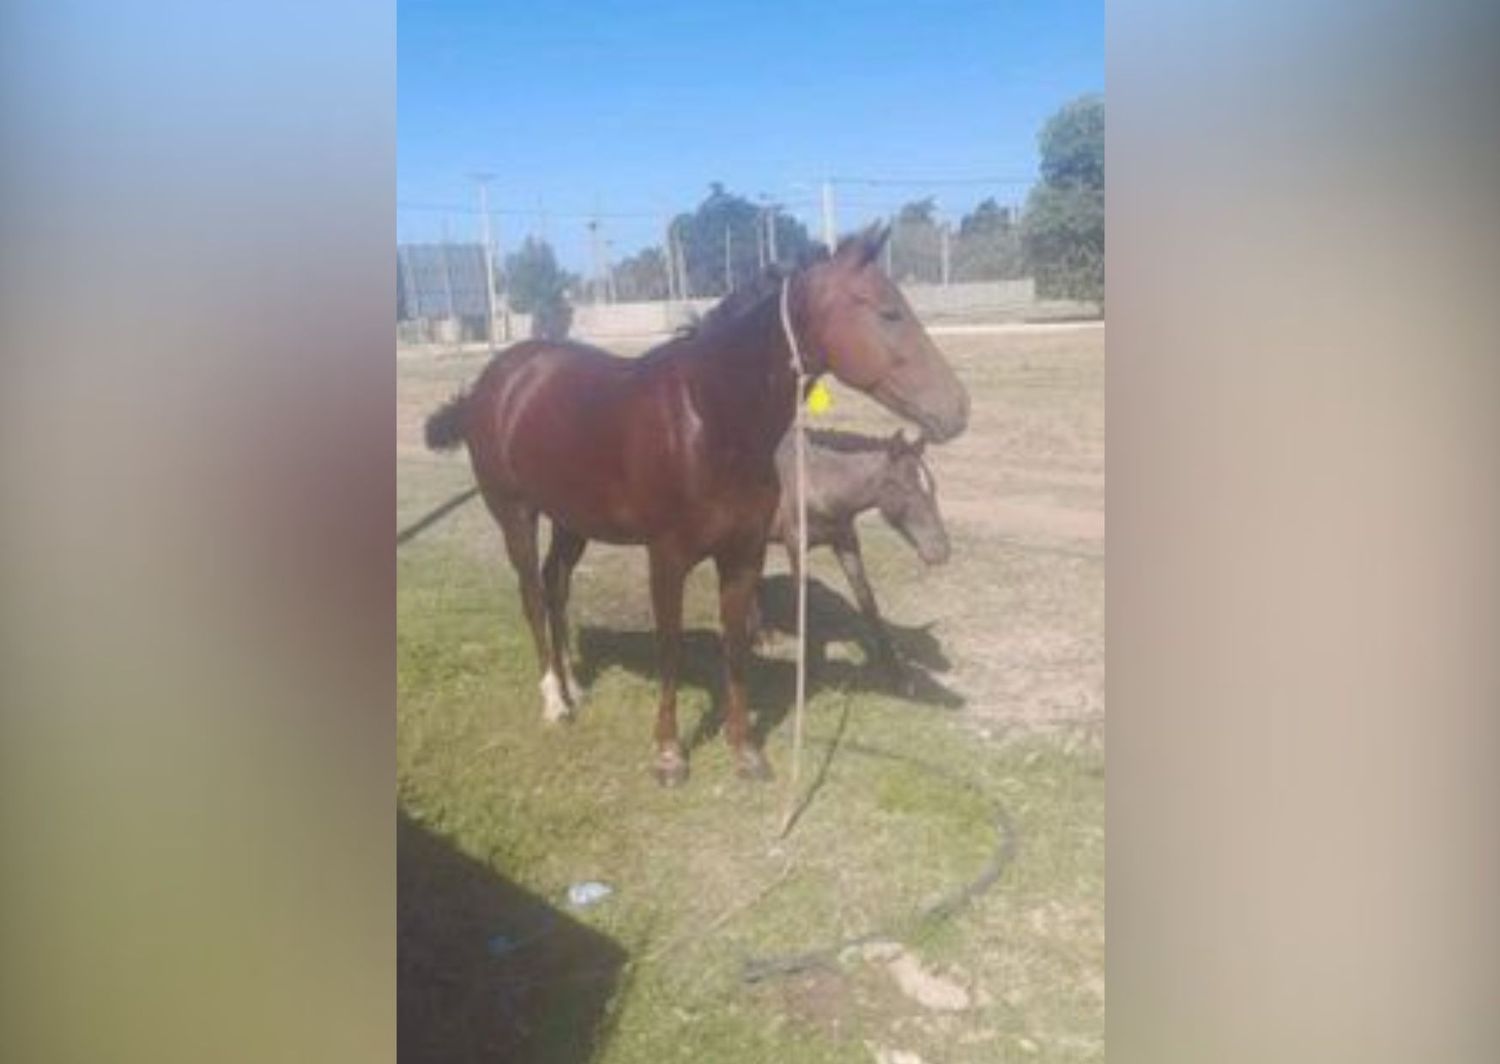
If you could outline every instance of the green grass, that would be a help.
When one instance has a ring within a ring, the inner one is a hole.
[[[715,735],[691,751],[692,777],[684,788],[664,791],[648,775],[656,688],[642,566],[634,552],[593,552],[580,571],[574,611],[593,684],[579,721],[559,729],[542,723],[533,650],[497,540],[492,563],[448,535],[415,540],[398,555],[398,794],[405,814],[476,865],[555,905],[573,880],[600,879],[616,888],[611,899],[573,916],[626,953],[594,1048],[602,1061],[869,1061],[868,1043],[912,1050],[933,1061],[1097,1060],[1103,1057],[1103,754],[1041,739],[984,744],[957,723],[957,710],[895,698],[867,682],[857,654],[832,661],[811,685],[804,787],[827,765],[822,783],[789,839],[774,838],[783,783],[789,768],[789,719],[774,726],[767,746],[779,779],[768,787],[735,779],[723,740]],[[935,969],[951,968],[976,997],[974,1009],[953,1015],[930,1014],[898,995],[880,966],[856,961],[829,973],[745,986],[738,975],[746,957],[805,950],[896,923],[974,876],[995,850],[994,803],[1015,823],[1019,855],[987,895],[942,924],[913,929],[907,943]],[[685,738],[712,712],[719,674],[710,567],[702,567],[690,585],[688,654],[679,717]],[[561,1014],[533,1018],[526,1059],[577,1061],[578,1020]],[[752,705],[778,716],[790,700],[789,646],[751,667]],[[899,565],[901,547],[878,539],[869,550],[876,578]],[[481,950],[488,931],[455,912],[451,934]],[[978,789],[978,793],[899,758],[940,766]],[[829,566],[813,570],[840,593],[843,585]],[[524,949],[506,963],[524,971]]]

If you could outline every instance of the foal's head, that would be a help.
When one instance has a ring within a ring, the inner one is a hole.
[[[943,564],[950,555],[950,542],[937,504],[935,483],[922,458],[925,442],[921,437],[914,443],[907,442],[903,434],[898,431],[886,444],[887,461],[877,494],[877,505],[883,518],[914,547],[926,564]]]
[[[910,308],[904,296],[878,265],[879,255],[890,231],[873,228],[843,241],[833,255],[807,268],[800,276],[801,327],[806,342],[838,379],[873,396],[894,412],[919,424],[934,441],[943,442],[959,434],[966,427],[969,405],[967,393]]]

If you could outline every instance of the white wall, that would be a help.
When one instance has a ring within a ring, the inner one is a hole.
[[[1033,280],[1028,278],[1009,281],[903,285],[902,289],[917,315],[928,325],[949,322],[997,322],[1021,320],[1039,308]],[[700,316],[717,304],[717,298],[671,302],[661,301],[574,306],[570,335],[606,346],[613,340],[657,338],[669,334],[689,322],[695,314]],[[510,341],[529,338],[532,324],[529,315],[511,314]],[[452,336],[425,336],[427,342],[452,342]],[[405,342],[413,342],[414,337],[402,335]],[[503,328],[496,331],[504,339]]]
[[[904,285],[902,290],[923,322],[1005,320],[1021,317],[1036,305],[1034,282],[1028,278],[1010,281],[961,283],[945,286],[930,284]],[[614,338],[655,336],[672,332],[689,321],[691,313],[703,314],[716,303],[717,299],[698,299],[684,302],[650,302],[580,305],[575,307],[571,333],[577,337],[602,342]]]
[[[580,337],[603,340],[613,337],[640,337],[670,333],[690,321],[693,312],[702,315],[718,301],[713,299],[687,301],[622,303],[575,306],[571,332]]]

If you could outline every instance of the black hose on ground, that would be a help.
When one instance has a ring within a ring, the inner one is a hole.
[[[811,969],[834,967],[843,951],[879,941],[895,940],[949,918],[992,887],[1015,858],[1018,847],[1016,831],[1007,811],[974,782],[943,767],[909,755],[895,753],[854,741],[807,740],[816,745],[839,748],[860,755],[905,763],[958,788],[980,796],[990,805],[997,842],[990,858],[977,875],[904,921],[841,940],[820,949],[799,953],[745,958],[740,975],[743,982],[754,983],[795,974]]]
[[[478,494],[480,488],[474,487],[455,495],[415,522],[398,532],[396,543],[398,547],[406,543]]]

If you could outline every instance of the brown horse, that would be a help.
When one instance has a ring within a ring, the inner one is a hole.
[[[469,393],[456,398],[428,419],[427,443],[438,450],[466,443],[480,489],[505,538],[538,654],[547,719],[564,719],[581,694],[568,666],[566,608],[571,574],[589,539],[647,546],[653,608],[658,632],[661,690],[655,736],[657,777],[669,785],[685,779],[688,765],[677,734],[676,705],[684,583],[692,567],[711,557],[718,570],[726,680],[725,730],[741,775],[765,779],[770,767],[750,743],[744,678],[749,646],[746,618],[762,571],[769,527],[781,494],[774,455],[794,416],[798,370],[788,330],[795,336],[809,380],[826,371],[918,423],[932,440],[944,441],[964,430],[968,414],[968,396],[900,293],[876,264],[886,233],[871,230],[842,242],[837,250],[784,277],[771,272],[721,301],[699,325],[633,360],[577,343],[522,341],[494,358]],[[545,567],[538,564],[538,514],[548,515],[554,529]]]

